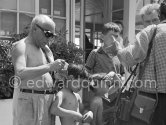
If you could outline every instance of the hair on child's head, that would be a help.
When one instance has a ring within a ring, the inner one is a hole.
[[[116,23],[112,22],[107,22],[109,23],[104,24],[102,31],[102,34],[106,34],[110,31],[119,32],[120,34],[121,31],[119,27]]]
[[[96,87],[97,89],[98,85],[101,81],[102,80],[104,80],[104,78],[106,74],[107,73],[97,73],[99,74],[94,74],[89,77],[90,81],[90,86],[89,86],[91,91],[96,92]]]
[[[89,75],[88,73],[82,65],[76,64],[69,64],[67,71],[68,71],[68,76],[71,75],[76,79],[80,78],[83,79],[87,79]]]

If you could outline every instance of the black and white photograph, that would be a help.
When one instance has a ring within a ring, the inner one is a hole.
[[[0,125],[166,125],[166,24],[166,0],[0,0]]]

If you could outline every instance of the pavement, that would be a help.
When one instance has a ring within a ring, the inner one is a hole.
[[[0,100],[0,125],[12,125],[13,123],[12,124],[13,119],[12,114],[12,99],[6,99],[4,100]],[[61,125],[60,121],[58,117],[56,117],[56,125]]]
[[[6,99],[4,100],[0,100],[0,125],[12,125],[13,118],[12,115],[12,99]],[[59,118],[60,117],[56,117],[56,125],[61,125]],[[90,125],[88,124],[84,123],[86,124],[82,124],[85,125]]]

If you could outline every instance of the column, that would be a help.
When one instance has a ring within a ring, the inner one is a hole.
[[[128,37],[128,39],[131,43],[132,42],[135,40],[135,25],[136,9],[136,0],[125,0],[124,5],[123,19],[124,29],[123,34],[124,32],[123,37],[124,38]],[[125,69],[125,79],[127,79],[130,74],[127,72],[126,67]]]
[[[71,11],[70,15],[71,13],[70,20],[71,18],[70,25],[71,29],[70,27],[71,31],[70,30],[71,34],[71,38],[70,41],[75,42],[75,0],[71,0]]]
[[[85,48],[84,45],[85,47],[84,43],[84,39],[85,25],[85,0],[81,0],[81,3],[80,14],[81,12],[80,17],[80,42],[81,48],[85,49],[83,48]]]
[[[38,15],[39,13],[39,0],[35,0],[35,15]]]
[[[66,31],[67,29],[66,38],[67,42],[70,41],[70,13],[71,15],[70,10],[71,0],[66,0]]]
[[[135,36],[135,24],[136,8],[136,0],[125,0],[124,5],[123,21],[124,27],[124,38],[127,37],[128,37],[129,41],[132,42],[134,40]]]

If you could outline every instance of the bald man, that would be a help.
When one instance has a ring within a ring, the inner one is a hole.
[[[55,71],[60,71],[64,67],[65,61],[58,59],[54,61],[53,55],[51,51],[48,46],[50,40],[54,39],[55,33],[55,24],[51,18],[45,15],[38,15],[34,17],[31,23],[30,31],[29,35],[25,38],[15,43],[14,42],[12,53],[12,60],[14,67],[17,80],[14,81],[17,83],[14,90],[13,103],[13,125],[50,125],[54,124],[55,125],[54,121],[54,117],[50,115],[49,110],[51,104],[53,100],[54,93],[51,88],[53,87],[53,80],[51,76],[50,72]]]

